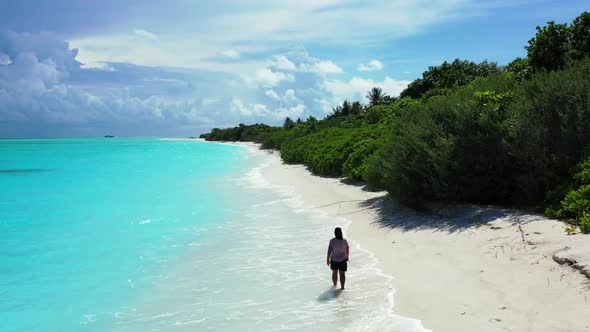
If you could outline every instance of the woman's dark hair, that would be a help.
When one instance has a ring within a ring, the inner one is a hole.
[[[343,239],[342,231],[340,227],[336,227],[334,231],[335,237],[336,239],[341,240]]]

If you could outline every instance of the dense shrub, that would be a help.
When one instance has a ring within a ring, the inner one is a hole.
[[[590,158],[589,158],[579,164],[577,168],[577,171],[573,178],[573,183],[569,185],[569,190],[556,207],[551,207],[546,209],[546,214],[553,217],[568,219],[579,225],[581,230],[585,233],[590,233]]]
[[[381,133],[376,133],[372,135],[367,135],[367,138],[361,139],[354,143],[351,152],[343,165],[343,176],[350,179],[361,180],[366,180],[365,175],[371,158],[383,143]]]
[[[210,141],[248,141],[260,143],[265,135],[267,135],[271,132],[275,132],[278,128],[273,127],[263,124],[248,125],[240,124],[237,127],[225,129],[213,128],[210,133],[200,135],[200,138]]]
[[[417,206],[431,200],[486,202],[506,202],[510,196],[511,183],[505,180],[510,171],[511,160],[504,139],[506,135],[505,119],[507,118],[506,107],[512,100],[510,91],[514,86],[515,82],[504,75],[497,75],[486,79],[480,79],[448,96],[435,96],[421,103],[412,105],[393,125],[390,138],[381,148],[376,159],[371,161],[366,177],[373,186],[384,187],[390,194],[406,204]]]
[[[583,153],[590,145],[590,59],[570,65],[565,70],[539,74],[528,81],[524,82],[511,108],[510,135],[512,153],[518,161],[518,175],[516,179],[515,201],[528,205],[543,201],[547,193],[570,179],[574,167],[583,158]]]
[[[340,128],[332,127],[283,143],[281,150],[281,156],[284,161],[288,163],[302,163],[307,165],[313,173],[334,176],[343,176],[361,180],[366,161],[377,148],[377,140],[380,134],[376,127],[350,128]]]

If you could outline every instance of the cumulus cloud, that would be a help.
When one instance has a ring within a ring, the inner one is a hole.
[[[300,118],[304,112],[305,110],[305,105],[303,104],[297,104],[297,105],[290,107],[281,107],[275,110],[274,114],[273,114],[275,118],[281,119],[281,120],[287,117],[296,118]]]
[[[41,128],[47,132],[52,128],[61,135],[65,133],[81,134],[84,127],[84,135],[99,135],[112,132],[113,128],[122,128],[126,134],[163,134],[165,129],[175,133],[184,128],[192,129],[194,134],[218,126],[234,125],[239,122],[258,122],[279,123],[285,116],[300,117],[307,111],[305,98],[300,99],[296,90],[296,76],[304,80],[301,84],[316,84],[309,80],[320,75],[302,70],[305,65],[312,65],[321,61],[309,58],[304,61],[300,58],[297,65],[286,56],[274,58],[284,70],[295,67],[296,71],[281,71],[275,67],[258,68],[247,81],[233,80],[238,83],[231,88],[232,98],[218,92],[232,81],[231,77],[220,78],[222,84],[212,84],[210,72],[194,81],[186,81],[187,72],[173,70],[174,76],[152,68],[120,64],[104,63],[113,68],[112,72],[85,68],[76,59],[77,51],[57,36],[49,33],[29,34],[8,32],[0,34],[0,46],[6,64],[0,66],[0,129],[6,134],[6,128],[27,128],[31,133],[21,135],[39,135]],[[269,98],[269,104],[262,103],[255,98],[258,88]],[[192,91],[193,84],[200,84],[199,88],[215,85],[210,94],[200,89]],[[318,89],[308,87],[307,96],[320,93]],[[11,136],[18,136],[22,134],[13,131]]]
[[[266,65],[243,76],[197,70],[156,68],[109,62],[104,63],[111,71],[86,68],[76,60],[77,51],[55,34],[47,33],[25,33],[3,32],[0,36],[1,59],[0,72],[0,133],[11,136],[37,136],[46,131],[47,136],[64,135],[101,135],[108,133],[134,135],[194,135],[214,127],[233,126],[240,122],[248,123],[263,122],[277,125],[286,117],[323,116],[344,99],[364,100],[365,92],[374,86],[382,86],[387,94],[397,95],[408,83],[387,77],[381,82],[358,77],[348,80],[330,79],[330,74],[341,72],[341,68],[330,60],[314,58],[303,47],[297,47],[282,54],[275,54],[262,63]]]
[[[249,117],[254,115],[259,116],[265,115],[270,113],[266,105],[255,103],[247,105],[239,98],[232,99],[231,108],[230,108],[232,112],[238,113],[243,116]]]
[[[160,123],[167,126],[182,123],[203,123],[208,121],[198,110],[198,101],[190,98],[180,99],[157,95],[142,96],[133,94],[129,89],[113,89],[108,87],[98,88],[95,81],[92,85],[82,84],[71,80],[72,76],[79,77],[85,71],[75,59],[78,50],[68,48],[68,44],[53,34],[43,32],[39,34],[4,32],[0,34],[0,46],[12,62],[0,66],[0,120],[4,126],[36,128],[40,130],[49,126],[67,126],[72,129],[77,126],[101,124],[115,126],[140,122],[144,125]],[[137,128],[129,128],[130,132]]]
[[[288,107],[279,107],[274,110],[263,104],[257,103],[245,103],[241,98],[233,98],[230,107],[231,112],[240,115],[242,119],[268,120],[274,121],[283,119],[286,117],[291,117],[296,118],[301,116],[305,110],[305,106],[303,103]]]
[[[50,60],[55,64],[57,70],[66,71],[77,68],[81,65],[75,58],[78,53],[77,49],[70,49],[68,43],[55,34],[43,31],[39,33],[18,33],[10,31],[0,31],[0,47],[5,54],[11,59],[15,59],[20,53],[34,53],[37,58],[41,61]]]
[[[241,113],[254,117],[267,114],[266,122],[271,122],[277,115],[296,114],[303,117],[311,115],[321,117],[331,112],[333,108],[344,100],[357,100],[366,103],[366,94],[372,87],[381,87],[388,95],[397,96],[411,82],[387,77],[382,80],[377,80],[356,76],[347,80],[335,79],[329,74],[336,74],[344,71],[331,60],[317,58],[312,56],[302,47],[296,47],[280,54],[275,54],[271,56],[268,67],[258,71],[258,81],[267,82],[264,84],[250,85],[254,95],[263,96],[263,101],[257,100],[244,106],[250,111]],[[284,80],[261,79],[265,76],[273,77],[277,73],[282,73],[278,76]],[[382,64],[372,61],[367,64],[374,68],[378,68]],[[266,106],[266,111],[262,110],[261,105]],[[287,80],[284,75],[291,75]],[[251,111],[258,108],[258,112]],[[284,72],[279,71],[280,67]]]
[[[155,34],[146,30],[142,29],[134,29],[133,31],[136,36],[146,39],[156,41],[154,40],[158,40],[158,36]]]
[[[1,52],[0,53],[0,65],[7,65],[11,63],[13,63],[12,62],[9,56]]]
[[[312,67],[311,71],[313,71],[324,74],[336,73],[342,73],[343,69],[331,61],[320,61],[316,63]]]
[[[286,90],[283,98],[284,100],[291,101],[297,100],[297,98],[295,94],[295,90],[291,89],[287,89],[289,90]]]
[[[265,93],[266,96],[274,100],[280,100],[280,97],[274,90],[270,89],[271,90],[267,90]]]
[[[280,95],[273,90],[271,89],[270,89],[265,92],[266,96],[273,100],[277,101],[288,102],[296,101],[299,99],[296,97],[295,90],[293,89],[287,89],[284,93],[283,95]]]
[[[343,69],[330,60],[323,60],[313,57],[302,47],[297,47],[284,54],[276,54],[272,56],[269,67],[278,70],[297,72],[308,72],[322,74],[336,74],[343,73]]]
[[[274,71],[269,68],[261,68],[256,70],[254,77],[246,77],[246,81],[250,83],[258,84],[267,87],[271,87],[275,86],[284,81],[289,82],[294,82],[295,78],[292,74],[276,71]]]
[[[374,59],[365,64],[364,63],[360,64],[359,65],[357,68],[359,71],[377,71],[383,69],[383,64],[378,60]]]
[[[271,62],[271,67],[281,70],[294,71],[297,69],[296,65],[291,61],[284,55],[274,55]]]

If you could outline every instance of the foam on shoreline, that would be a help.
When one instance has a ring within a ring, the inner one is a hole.
[[[351,252],[362,252],[367,260],[360,267],[357,262],[352,262],[351,266],[365,274],[378,276],[383,279],[384,287],[379,290],[385,292],[383,303],[374,303],[375,307],[371,310],[371,314],[365,314],[361,319],[345,329],[347,330],[360,331],[427,331],[418,319],[403,317],[394,313],[393,310],[395,289],[393,287],[393,276],[384,273],[378,266],[379,260],[375,254],[361,247],[359,242],[349,238],[348,240],[351,246]],[[263,172],[276,164],[279,157],[276,152],[262,151],[258,149],[256,145],[244,145],[249,147],[247,153],[260,156],[266,154],[266,160],[259,166],[251,170],[243,179],[250,183],[253,187],[274,190],[280,197],[277,201],[282,201],[297,212],[311,214],[321,218],[335,220],[334,224],[340,226],[346,235],[346,233],[352,221],[342,217],[330,215],[328,211],[312,205],[306,204],[302,194],[298,193],[295,187],[289,185],[273,183],[272,178]],[[349,272],[348,284],[354,284]],[[267,202],[270,205],[276,201]]]

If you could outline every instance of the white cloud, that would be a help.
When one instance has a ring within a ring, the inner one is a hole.
[[[12,63],[12,62],[9,56],[1,52],[0,53],[0,65],[7,65]]]
[[[239,98],[233,98],[230,108],[232,112],[238,113],[243,116],[248,117],[265,115],[269,113],[269,111],[266,105],[256,103],[247,105]]]
[[[295,118],[299,118],[304,113],[305,109],[305,105],[303,104],[299,104],[292,107],[282,107],[275,110],[273,114],[274,117],[279,119],[283,119],[287,117]]]
[[[275,72],[268,68],[261,68],[256,70],[254,77],[246,77],[246,82],[249,83],[259,84],[266,87],[271,87],[275,86],[284,81],[289,82],[293,82],[296,80],[292,74],[277,71]]]
[[[302,46],[291,49],[288,53],[282,54],[277,54],[273,55],[270,64],[270,68],[284,70],[294,72],[307,72],[321,74],[334,74],[343,73],[343,69],[330,60],[323,60],[310,56],[308,52]]]
[[[323,74],[336,73],[343,73],[343,69],[331,61],[327,60],[329,61],[320,61],[314,64],[314,65],[311,71]]]
[[[345,100],[356,100],[365,101],[365,96],[370,89],[374,87],[381,87],[385,93],[391,96],[397,96],[406,88],[410,81],[400,80],[393,79],[389,77],[385,77],[383,81],[375,81],[371,79],[366,79],[359,77],[353,77],[350,81],[334,80],[328,80],[324,82],[325,88],[332,94],[334,103],[338,104]]]
[[[204,42],[198,42],[198,36],[169,37],[160,39],[156,42],[151,39],[128,33],[117,33],[119,34],[88,36],[70,40],[71,46],[79,50],[76,59],[83,64],[85,68],[101,68],[102,63],[125,63],[143,66],[158,67],[173,67],[189,69],[199,69],[243,75],[265,65],[265,61],[254,59],[245,60],[240,58],[233,59],[237,54],[229,51],[233,50],[233,44],[223,44],[213,41],[207,43],[209,36],[202,37]],[[255,51],[257,48],[240,47],[241,51]],[[220,57],[235,61],[218,61]]]
[[[298,100],[294,89],[287,89],[284,93],[283,95],[280,95],[273,90],[271,89],[270,89],[265,92],[265,95],[271,99],[276,101],[280,101],[286,103],[296,101]]]
[[[270,68],[265,68],[264,73],[259,70],[257,80],[267,84],[251,84],[253,80],[244,82],[255,91],[260,88],[265,88],[261,91],[266,98],[267,108],[274,111],[273,115],[268,115],[268,122],[278,114],[286,114],[288,109],[294,115],[305,116],[312,115],[321,117],[331,112],[332,108],[346,100],[366,102],[366,93],[373,87],[381,87],[388,95],[397,96],[410,82],[387,77],[382,80],[375,80],[357,76],[348,80],[330,79],[327,73],[336,73],[343,70],[330,60],[321,60],[312,56],[303,47],[296,47],[282,54],[276,54],[271,57]],[[293,79],[288,81],[283,79],[280,86],[273,80],[264,78],[273,76],[278,67],[278,63],[288,64],[279,67],[296,69],[289,72]],[[304,105],[304,107],[294,108],[299,105]],[[250,111],[254,106],[247,106]],[[253,93],[260,95],[260,91]],[[297,114],[296,110],[302,112]],[[276,87],[285,88],[283,90]]]
[[[383,69],[383,65],[379,60],[375,59],[372,60],[365,64],[364,63],[360,64],[359,65],[357,68],[359,71],[377,71]]]
[[[280,70],[295,71],[297,68],[295,64],[289,60],[286,56],[282,55],[274,55],[272,60],[271,63],[271,67],[273,67]]]
[[[292,101],[297,100],[297,98],[295,94],[295,90],[291,89],[287,89],[289,90],[286,90],[284,96],[284,100],[288,101]]]
[[[317,103],[324,114],[329,114],[332,112],[332,108],[334,107],[336,103],[325,98],[320,98],[322,99],[315,99],[314,101]]]
[[[310,55],[301,46],[261,62],[267,65],[242,76],[196,71],[142,67],[111,63],[117,74],[84,69],[75,60],[77,53],[62,40],[52,34],[0,34],[0,48],[9,55],[12,63],[0,66],[0,120],[0,129],[5,130],[7,121],[17,121],[36,129],[54,126],[55,130],[73,130],[82,126],[97,126],[91,134],[101,133],[106,128],[119,127],[121,133],[147,133],[143,130],[151,125],[150,134],[162,133],[162,129],[187,131],[196,126],[205,130],[215,126],[233,126],[240,122],[259,122],[278,124],[286,117],[323,116],[344,99],[364,101],[366,92],[374,86],[381,86],[387,94],[396,95],[409,83],[387,77],[380,82],[360,77],[344,80],[329,79],[325,72],[336,72],[330,60],[321,60]],[[271,65],[272,61],[282,64],[283,71]],[[141,122],[141,126],[128,125]]]
[[[31,135],[42,135],[54,131],[73,133],[80,129],[95,127],[94,131],[83,132],[87,135],[104,134],[103,130],[108,130],[118,127],[128,134],[140,132],[146,128],[151,128],[157,132],[172,128],[177,131],[184,126],[195,126],[210,123],[210,119],[200,110],[200,105],[193,96],[179,98],[162,94],[155,95],[133,94],[130,88],[114,88],[108,84],[102,85],[100,81],[89,81],[93,84],[80,84],[71,80],[72,73],[79,75],[94,72],[80,68],[80,64],[75,61],[76,51],[69,49],[69,45],[53,34],[43,33],[39,34],[0,32],[0,47],[4,47],[8,53],[13,55],[13,61],[9,64],[0,66],[0,104],[2,108],[0,115],[0,126],[2,131],[10,130],[12,136]],[[158,84],[171,88],[173,79],[157,79]],[[151,75],[146,78],[135,78],[140,82],[139,86],[155,81]],[[141,126],[131,125],[141,123]]]
[[[240,57],[240,52],[234,49],[229,49],[224,51],[223,51],[220,53],[223,57],[231,59],[239,59]]]
[[[241,120],[259,120],[272,121],[281,120],[287,117],[292,117],[294,118],[299,117],[305,112],[305,105],[302,103],[288,107],[282,106],[275,109],[271,109],[266,105],[258,103],[250,103],[246,104],[241,98],[233,98],[230,107],[231,112],[238,115]]]
[[[89,62],[81,65],[81,68],[88,69],[96,69],[113,72],[117,70],[109,64],[105,62]]]
[[[265,93],[266,96],[274,100],[280,100],[280,97],[274,90],[270,89],[271,90],[267,90]]]
[[[146,30],[142,29],[134,29],[133,31],[136,36],[146,39],[154,41],[158,40],[158,36],[155,34]]]
[[[111,92],[106,95],[99,94],[94,91],[70,84],[68,80],[69,72],[66,68],[60,69],[52,59],[39,60],[34,52],[19,53],[12,65],[0,67],[0,104],[9,109],[11,113],[0,113],[0,120],[23,120],[30,121],[32,125],[39,125],[45,123],[73,126],[90,123],[99,122],[123,123],[131,121],[149,122],[154,121],[197,121],[200,115],[195,105],[195,101],[188,99],[172,99],[161,96],[150,96],[142,98],[130,95],[126,90]]]

